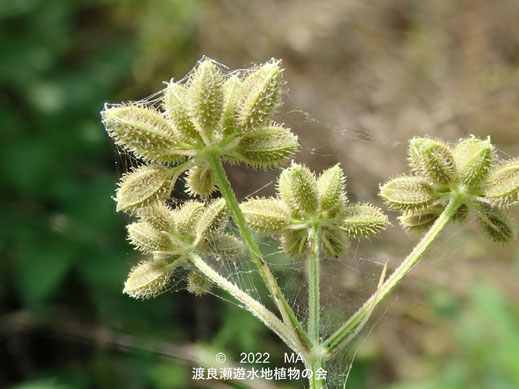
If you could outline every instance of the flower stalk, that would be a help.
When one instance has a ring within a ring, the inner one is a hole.
[[[448,205],[429,230],[402,263],[383,284],[346,323],[343,324],[337,331],[324,341],[324,345],[331,356],[339,352],[346,344],[345,340],[353,333],[370,313],[387,295],[418,262],[422,256],[456,213],[458,209],[463,203],[463,197],[458,194],[453,194],[450,198]]]
[[[263,257],[262,253],[256,243],[248,226],[227,176],[221,160],[217,155],[208,152],[207,159],[215,176],[215,180],[235,222],[255,264],[269,292],[281,314],[284,322],[291,329],[293,338],[295,339],[301,352],[304,353],[308,352],[311,342],[298,319],[287,301]]]

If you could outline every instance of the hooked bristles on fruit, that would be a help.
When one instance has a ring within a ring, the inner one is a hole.
[[[171,243],[167,235],[156,229],[146,222],[138,222],[127,225],[128,235],[128,239],[133,246],[144,253],[151,253],[155,251],[166,251]]]
[[[345,182],[346,180],[342,170],[338,164],[324,171],[319,177],[317,181],[317,188],[319,196],[319,210],[328,212],[331,216],[340,211],[346,204],[346,193]]]
[[[342,222],[340,226],[349,236],[356,237],[366,237],[377,234],[385,229],[389,223],[387,216],[379,209],[369,204],[358,204],[345,207],[344,212],[341,214]]]
[[[424,209],[432,204],[435,200],[433,187],[420,177],[410,176],[401,176],[391,180],[382,186],[380,190],[380,194],[381,196],[391,208],[405,212],[410,211],[415,211]]]
[[[106,107],[101,113],[104,124],[108,133],[114,140],[117,145],[130,152],[147,162],[155,162],[164,163],[177,162],[185,158],[177,153],[178,145],[174,129],[161,113],[152,108],[150,108],[140,105],[121,105],[113,107]]]
[[[281,92],[281,87],[282,71],[279,65],[281,61],[273,60],[263,65],[249,71],[244,78],[242,85],[242,96],[238,113],[238,122],[245,132],[262,127],[270,120],[279,104]]]
[[[188,96],[189,106],[193,120],[200,126],[206,138],[211,138],[221,119],[222,111],[224,100],[224,92],[223,85],[225,80],[219,69],[212,60],[205,58],[199,62],[189,81]]]
[[[477,188],[487,176],[491,168],[495,158],[494,153],[494,148],[489,139],[483,140],[471,136],[470,138],[460,141],[454,149],[454,153],[458,175],[461,182],[468,188]]]
[[[306,215],[315,213],[318,209],[319,196],[317,186],[316,176],[306,167],[299,164],[293,163],[290,167],[282,171],[278,181],[278,190],[281,198],[290,210],[293,216],[302,217]]]
[[[136,299],[147,299],[158,295],[166,291],[170,285],[171,275],[176,265],[163,260],[147,260],[140,263],[133,268],[132,269],[125,284],[123,292]]]
[[[235,151],[239,159],[243,162],[253,167],[263,169],[275,166],[291,157],[299,147],[298,137],[289,130],[272,122],[269,126],[254,130],[243,135]]]
[[[461,140],[453,148],[442,141],[428,138],[414,138],[410,141],[409,154],[409,162],[416,175],[398,177],[381,186],[380,195],[390,207],[403,213],[399,219],[404,228],[411,230],[422,230],[432,227],[451,199],[455,197],[459,205],[449,216],[451,221],[464,222],[472,209],[489,238],[496,242],[505,242],[515,238],[514,225],[496,208],[505,208],[519,201],[519,158],[495,164],[495,149],[489,139],[482,140],[473,136]]]
[[[481,206],[479,208],[477,217],[480,224],[487,236],[493,241],[497,243],[508,243],[516,238],[516,228],[512,220],[501,210],[488,206]]]
[[[279,60],[272,60],[244,71],[223,73],[222,66],[205,56],[199,61],[189,77],[179,82],[170,81],[164,90],[159,108],[143,103],[131,103],[105,107],[101,114],[108,134],[113,138],[116,144],[157,169],[162,163],[164,176],[177,177],[187,171],[187,191],[189,195],[207,198],[217,187],[213,170],[215,157],[234,163],[243,163],[255,168],[264,169],[275,167],[291,158],[299,147],[298,138],[288,129],[271,120],[281,102],[282,86],[282,71]],[[124,188],[118,191],[118,209],[133,212],[155,200],[165,200],[170,194],[172,188],[162,187],[156,193],[156,198],[146,197],[139,198],[138,194],[126,196],[131,191]],[[130,183],[134,184],[133,176],[122,180]],[[160,185],[156,180],[150,184]],[[173,167],[186,159],[185,163]],[[158,177],[156,173],[149,181]],[[150,193],[155,188],[149,187]]]
[[[193,196],[197,195],[203,198],[209,197],[216,189],[216,184],[213,173],[209,166],[206,164],[201,164],[193,167],[188,171],[186,179],[186,192]]]
[[[510,205],[519,201],[519,158],[517,158],[501,163],[491,170],[484,185],[485,195],[491,202],[493,204],[499,207],[505,207]]]
[[[132,213],[157,201],[163,201],[169,197],[174,184],[171,179],[171,175],[168,169],[160,165],[145,165],[134,169],[129,173],[123,175],[116,193],[117,211],[127,211]]]
[[[282,249],[290,256],[302,256],[313,252],[315,244],[319,244],[326,254],[335,257],[343,255],[349,245],[348,237],[357,238],[371,236],[385,229],[389,223],[387,218],[379,209],[367,204],[347,205],[345,186],[345,179],[339,164],[324,171],[318,178],[305,166],[294,163],[281,173],[278,183],[279,198],[258,198],[249,200],[241,204],[241,208],[246,220],[252,229],[262,233],[280,237]],[[318,230],[319,241],[315,242],[309,238],[311,229]]]
[[[192,271],[188,276],[187,280],[188,282],[187,287],[187,291],[192,294],[199,297],[209,292],[212,286],[212,284],[210,280],[202,274],[196,271]]]
[[[409,157],[410,163],[415,171],[435,184],[442,185],[448,185],[454,183],[456,176],[456,168],[454,156],[449,146],[439,140],[435,140],[428,138],[421,138],[417,137],[410,140],[409,151]]]
[[[266,234],[279,234],[291,224],[291,218],[290,211],[283,201],[273,198],[258,198],[249,200],[241,204],[241,209],[248,223],[253,229]]]
[[[222,198],[214,201],[207,206],[206,206],[196,225],[196,233],[197,239],[207,239],[211,235],[222,231],[227,224],[229,216],[230,215],[225,200]]]

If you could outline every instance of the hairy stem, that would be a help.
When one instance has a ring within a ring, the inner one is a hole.
[[[448,223],[459,207],[463,202],[462,195],[454,194],[450,198],[449,203],[430,229],[403,262],[383,284],[348,321],[341,326],[337,331],[324,341],[324,345],[328,350],[329,355],[332,356],[346,346],[347,342],[351,340],[350,334],[356,330],[358,326],[362,324],[368,315],[372,312],[373,308],[381,302],[386,296],[416,264],[424,253]]]
[[[323,365],[321,361],[322,360],[319,360],[309,364],[309,367],[312,371],[312,376],[308,378],[309,380],[309,388],[312,389],[326,389],[326,379],[318,379],[321,377],[316,376],[316,372],[318,372],[323,369]]]
[[[296,344],[293,342],[291,334],[288,328],[270,311],[259,302],[217,272],[198,255],[192,252],[189,256],[190,262],[203,274],[210,280],[218,286],[230,294],[239,301],[255,316],[259,319],[270,329],[275,333],[290,347],[295,351],[297,351]]]
[[[284,323],[290,328],[293,333],[293,337],[302,353],[306,354],[310,348],[311,343],[307,335],[292,309],[286,300],[273,275],[263,257],[253,237],[244,217],[226,174],[221,160],[219,154],[208,153],[206,158],[211,167],[222,196],[226,201],[227,205],[244,241],[245,241],[251,256],[270,294],[277,306],[282,316]]]
[[[319,333],[320,325],[320,274],[319,251],[319,231],[317,227],[311,227],[309,234],[309,242],[311,245],[312,252],[309,253],[308,258],[308,264],[309,300],[309,313],[308,334],[314,346],[320,343]]]

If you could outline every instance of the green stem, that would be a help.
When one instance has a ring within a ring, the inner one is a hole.
[[[309,388],[312,389],[326,389],[326,379],[317,379],[316,375],[315,373],[320,369],[322,369],[323,365],[320,360],[318,360],[313,363],[309,364],[309,368],[312,370],[312,375],[309,379]]]
[[[344,324],[323,343],[331,357],[348,344],[358,327],[362,325],[369,316],[372,311],[414,266],[451,219],[463,201],[462,195],[452,193],[449,203],[430,229],[402,263],[384,283],[348,321]]]
[[[310,348],[311,343],[305,331],[286,300],[262,255],[254,239],[241,210],[225,171],[219,154],[215,153],[207,153],[206,158],[211,167],[222,196],[226,201],[227,205],[243,239],[248,247],[251,256],[263,281],[281,314],[284,322],[291,330],[295,341],[303,354],[306,354]]]
[[[319,251],[319,231],[317,227],[312,227],[309,232],[309,241],[312,246],[312,251],[308,256],[308,264],[309,300],[309,312],[308,335],[314,346],[320,343],[319,333],[320,325],[320,274]]]
[[[188,256],[191,263],[203,274],[210,280],[221,288],[226,291],[243,304],[255,316],[259,319],[269,328],[275,333],[290,347],[297,352],[296,345],[292,340],[292,336],[288,328],[270,311],[259,302],[246,293],[233,283],[229,281],[218,273],[210,266],[198,255],[194,253],[190,253]]]

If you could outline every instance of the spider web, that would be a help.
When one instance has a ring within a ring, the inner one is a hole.
[[[386,210],[377,195],[378,184],[370,181],[365,185],[365,177],[370,176],[369,163],[377,153],[399,160],[397,167],[391,174],[400,174],[408,171],[405,160],[407,139],[396,139],[388,140],[358,128],[340,128],[316,119],[311,113],[300,110],[292,110],[279,116],[280,122],[284,122],[301,138],[302,150],[296,155],[295,160],[304,163],[317,174],[340,161],[348,179],[348,196],[350,203],[369,201]],[[385,264],[388,263],[388,275],[398,266],[421,236],[404,232],[399,225],[394,213],[387,212],[393,225],[391,231],[367,240],[351,240],[348,252],[342,258],[331,258],[321,255],[321,339],[325,339],[341,326],[375,291]],[[277,239],[255,235],[261,250],[294,312],[306,328],[309,314],[308,302],[307,259],[288,258],[281,250]],[[253,262],[245,251],[238,257],[220,257],[207,260],[216,271],[277,314],[277,310],[271,299]],[[354,360],[366,337],[375,330],[377,325],[398,297],[400,291],[396,290],[389,295],[385,304],[375,310],[372,318],[353,342],[327,364],[328,378],[328,388],[344,388]],[[459,236],[471,230],[474,223],[472,219],[462,227],[458,225],[450,226],[423,258],[427,263],[412,271],[410,277],[423,278],[423,273],[440,263],[454,258],[466,248]],[[249,168],[247,175],[247,197],[275,195],[275,185],[280,169],[260,173]],[[141,164],[135,157],[114,146],[117,170],[120,175]],[[185,182],[182,176],[176,184],[172,194],[171,205],[175,208],[190,198],[185,194]],[[174,272],[170,292],[182,292],[186,287],[186,270],[179,269]],[[159,108],[163,90],[136,103]],[[215,287],[210,292],[215,296],[239,307],[245,308],[241,303]],[[239,237],[236,226],[230,221],[227,232]],[[369,149],[373,149],[364,161],[358,161],[358,154]],[[503,150],[497,150],[500,157],[509,157]],[[391,244],[394,239],[398,240],[398,244]],[[320,134],[316,140],[315,133]]]

